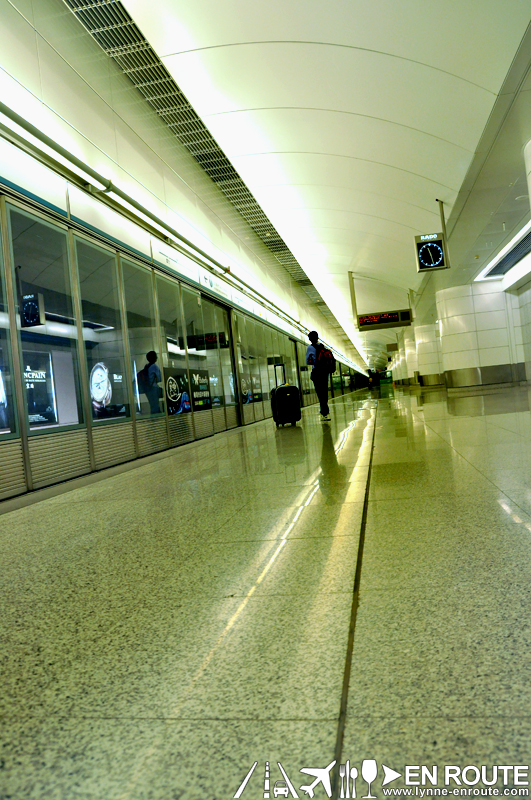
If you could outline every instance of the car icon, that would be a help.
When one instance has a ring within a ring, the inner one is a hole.
[[[282,780],[279,780],[275,782],[273,790],[273,796],[276,798],[280,796],[289,797],[289,791],[286,782]]]

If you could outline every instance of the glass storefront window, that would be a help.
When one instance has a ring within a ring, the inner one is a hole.
[[[186,352],[180,306],[180,293],[179,284],[157,276],[156,282],[160,322],[162,337],[162,368],[168,415],[174,416],[191,412],[191,396],[186,359]]]
[[[268,369],[270,390],[283,382],[283,374],[281,366],[275,369],[275,363],[279,364],[283,362],[283,357],[280,351],[278,339],[278,334],[275,330],[269,329],[270,338],[267,344],[268,348],[267,357],[268,355]]]
[[[124,418],[130,416],[129,388],[126,379],[123,335],[119,296],[117,267],[115,254],[76,237],[75,244],[81,297],[83,336],[86,354],[92,415],[94,421],[115,418]]]
[[[191,399],[194,412],[210,410],[212,406],[210,391],[209,372],[207,362],[207,352],[205,342],[205,330],[203,320],[202,301],[201,296],[183,287],[182,292],[183,306],[192,395]]]
[[[270,390],[267,363],[267,361],[268,328],[260,323],[257,323],[257,346],[258,364],[261,381],[262,393],[262,398],[264,402],[269,402],[270,396]]]
[[[0,253],[0,436],[15,432],[16,428],[13,401],[13,391],[11,362],[9,320],[7,304],[5,298],[5,290],[3,268]]]
[[[9,211],[10,230],[20,340],[28,421],[30,430],[78,424],[82,422],[82,416],[79,387],[79,369],[77,345],[77,331],[73,308],[66,232],[33,216],[10,206]]]
[[[244,405],[252,403],[252,389],[249,359],[249,352],[245,317],[239,313],[234,315],[235,323],[235,340],[240,382],[241,400]]]
[[[228,311],[220,306],[215,306],[216,320],[216,328],[218,332],[218,337],[220,358],[223,384],[224,400],[226,406],[233,406],[237,404],[234,373],[230,343],[230,331]]]
[[[251,379],[252,397],[253,402],[262,402],[262,392],[260,376],[259,360],[258,351],[258,337],[259,335],[258,324],[249,319],[246,319],[246,325],[248,344],[249,367]]]
[[[216,322],[215,305],[203,297],[202,302],[204,327],[205,329],[204,337],[205,343],[206,365],[208,372],[212,408],[224,407],[224,396],[219,351],[218,332]]]
[[[157,328],[154,309],[151,272],[124,260],[122,264],[122,270],[125,298],[129,342],[133,381],[133,392],[136,413],[141,416],[151,416],[163,413],[163,398],[162,375],[159,360]]]

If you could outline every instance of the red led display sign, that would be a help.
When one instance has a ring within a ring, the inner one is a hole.
[[[399,312],[385,312],[381,313],[366,315],[361,315],[358,317],[360,328],[369,325],[373,325],[385,323],[392,323],[396,324],[400,322]]]
[[[405,309],[388,312],[380,312],[372,314],[364,314],[358,315],[358,326],[359,330],[370,330],[395,327],[407,326],[411,325],[412,319],[411,309]]]

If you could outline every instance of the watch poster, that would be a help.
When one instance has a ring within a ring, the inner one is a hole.
[[[168,415],[172,416],[186,413],[191,411],[190,393],[186,370],[169,367],[165,367],[163,371],[165,392]]]
[[[212,408],[209,379],[209,374],[208,370],[196,369],[191,369],[190,372],[192,387],[192,405],[194,411],[208,410]]]
[[[46,321],[45,316],[44,302],[43,295],[38,293],[23,294],[21,306],[21,328],[27,328],[44,325]]]
[[[53,378],[51,357],[49,353],[29,352],[23,352],[24,374],[29,422],[31,426],[57,423],[57,416],[53,385]]]

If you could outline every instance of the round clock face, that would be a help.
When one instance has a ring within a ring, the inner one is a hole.
[[[102,362],[98,362],[93,368],[90,375],[90,390],[92,399],[96,405],[105,407],[109,404],[112,396],[112,386],[109,377],[109,371]]]
[[[34,325],[40,323],[40,312],[38,304],[35,301],[31,300],[25,302],[23,308],[23,319],[25,325]]]
[[[418,251],[418,257],[421,264],[427,267],[435,267],[440,265],[443,260],[443,251],[440,245],[435,242],[430,242],[421,246]]]

